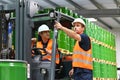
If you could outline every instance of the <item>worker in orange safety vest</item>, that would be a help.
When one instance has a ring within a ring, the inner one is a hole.
[[[69,75],[72,76],[73,74],[74,80],[93,80],[92,69],[93,69],[92,62],[92,56],[91,43],[90,38],[85,34],[84,33],[85,28],[86,26],[84,21],[80,18],[76,18],[72,23],[73,27],[74,27],[74,31],[63,26],[58,22],[56,20],[54,27],[63,31],[70,37],[76,40],[76,43],[73,49],[72,62],[72,68],[69,72]]]
[[[44,48],[46,50],[47,54],[47,55],[43,56],[42,59],[44,61],[51,61],[52,55],[52,45],[53,41],[54,40],[50,39],[50,30],[48,26],[44,24],[42,25],[38,28],[39,39],[37,43],[36,44],[36,48]],[[60,56],[57,50],[56,51],[56,64],[59,64],[60,60],[59,61]],[[36,38],[32,38],[32,43],[31,47],[33,47],[33,45],[36,41]],[[42,54],[42,55],[46,54],[45,52],[41,50]]]

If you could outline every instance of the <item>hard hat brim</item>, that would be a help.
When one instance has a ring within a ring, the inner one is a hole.
[[[72,22],[72,26],[74,26],[74,23],[79,23],[85,26],[84,27],[86,26],[82,23],[80,22]]]

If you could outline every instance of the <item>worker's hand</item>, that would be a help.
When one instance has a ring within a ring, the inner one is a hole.
[[[71,69],[69,72],[69,76],[71,77],[73,75],[74,69]]]
[[[52,52],[52,50],[45,49],[47,50],[45,51],[49,54],[53,53]]]
[[[34,44],[37,40],[36,38],[32,38],[31,40]]]
[[[59,22],[55,21],[55,23],[54,27],[58,29],[61,29],[63,27]]]

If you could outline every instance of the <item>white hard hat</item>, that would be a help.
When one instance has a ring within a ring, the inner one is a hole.
[[[75,22],[78,22],[84,25],[85,27],[85,23],[81,18],[78,18],[74,19],[74,21],[72,23],[73,26]]]
[[[45,24],[41,25],[38,29],[38,33],[44,31],[50,31],[49,27],[46,25]]]

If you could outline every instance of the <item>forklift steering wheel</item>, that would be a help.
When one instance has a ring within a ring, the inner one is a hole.
[[[32,48],[32,50],[33,50],[35,55],[39,55],[43,56],[47,55],[47,52],[45,48]],[[45,54],[42,54],[41,50],[44,51]]]

